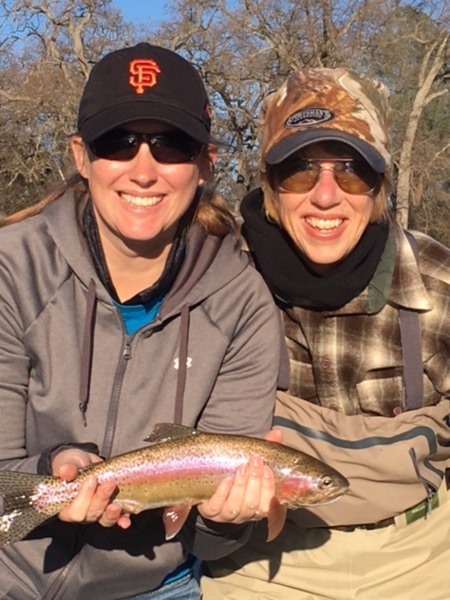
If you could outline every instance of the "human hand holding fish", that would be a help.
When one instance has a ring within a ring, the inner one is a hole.
[[[125,530],[131,525],[130,513],[123,511],[120,505],[113,502],[113,496],[117,489],[116,482],[99,483],[96,477],[92,475],[82,482],[78,493],[72,501],[59,512],[58,517],[63,521],[75,523],[83,523],[96,522],[105,527],[117,525]],[[52,474],[68,482],[73,481],[78,475],[80,470],[96,463],[102,462],[102,458],[95,454],[76,448],[66,448],[56,453],[51,462]]]
[[[197,508],[202,517],[218,522],[232,522],[237,524],[249,521],[258,521],[268,517],[276,518],[272,513],[278,509],[274,500],[276,490],[274,473],[264,462],[260,456],[252,456],[248,463],[240,466],[234,476],[226,477],[219,485],[211,498],[200,504]],[[273,429],[266,434],[263,439],[274,442],[282,443],[282,435],[281,431]]]
[[[276,491],[273,471],[267,466],[259,456],[252,456],[248,463],[239,466],[234,476],[229,476],[222,480],[211,498],[200,504],[197,508],[202,517],[218,522],[230,522],[238,524],[253,520],[260,520],[268,516],[271,503]]]
[[[151,445],[96,463],[84,469],[72,480],[13,471],[0,471],[0,494],[3,499],[3,514],[0,518],[0,546],[23,539],[31,530],[70,507],[68,518],[93,518],[97,509],[103,522],[114,521],[116,514],[111,517],[111,502],[119,506],[122,515],[135,514],[147,509],[162,508],[167,540],[173,538],[185,523],[192,506],[198,506],[208,518],[236,523],[261,517],[255,513],[261,509],[268,517],[268,539],[273,539],[282,530],[287,509],[330,502],[348,491],[349,483],[339,472],[313,457],[279,443],[238,435],[207,433],[187,427],[159,423],[147,440]],[[113,496],[107,497],[113,485]],[[275,496],[272,489],[274,476]]]

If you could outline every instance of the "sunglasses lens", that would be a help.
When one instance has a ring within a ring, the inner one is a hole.
[[[344,192],[351,194],[362,194],[371,192],[377,187],[378,181],[378,175],[368,164],[363,161],[350,161],[346,162],[336,163],[334,171],[334,175],[337,183]]]
[[[282,190],[295,193],[304,193],[310,191],[314,187],[318,180],[320,170],[314,162],[303,159],[298,159],[283,163],[278,167],[275,173],[276,175],[277,187]]]
[[[284,164],[279,165],[275,172],[275,188],[283,191],[295,193],[305,193],[311,191],[318,181],[321,169],[320,162],[314,160],[302,159],[297,159],[292,161],[288,161]],[[379,179],[377,174],[365,161],[345,160],[329,160],[334,163],[333,169],[335,181],[344,192],[351,194],[363,194],[371,192],[377,187]]]
[[[117,129],[103,135],[89,144],[91,150],[95,156],[110,160],[130,160],[135,156],[138,150],[140,142],[136,135]]]
[[[91,150],[94,155],[103,159],[123,161],[133,159],[136,155],[139,149],[140,145],[144,142],[149,144],[153,158],[158,162],[173,164],[189,162],[195,159],[201,149],[201,145],[187,135],[179,132],[171,132],[160,134],[150,135],[124,131],[124,130],[117,129],[107,133],[89,144]]]
[[[167,163],[172,164],[190,162],[197,156],[201,148],[200,144],[188,136],[178,133],[170,133],[152,136],[150,139],[151,152],[155,160],[161,163]]]

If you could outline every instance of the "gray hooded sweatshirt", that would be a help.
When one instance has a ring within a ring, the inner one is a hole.
[[[155,321],[128,336],[118,311],[96,274],[80,227],[73,192],[68,192],[38,215],[0,230],[0,468],[35,473],[41,453],[47,448],[64,444],[89,442],[97,444],[101,456],[106,458],[144,446],[144,439],[158,422],[177,422],[207,431],[260,436],[270,429],[283,343],[279,314],[264,283],[230,235],[222,239],[207,235],[195,224],[187,236],[187,255]],[[218,524],[202,520],[195,508],[177,538],[166,542],[161,517],[161,510],[149,510],[133,517],[130,529],[64,523],[55,518],[33,531],[26,539],[0,549],[0,597],[15,600],[119,599],[154,589],[192,553],[201,558],[217,559],[245,543],[252,525]]]

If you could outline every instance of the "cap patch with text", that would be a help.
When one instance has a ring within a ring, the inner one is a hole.
[[[288,118],[285,123],[285,127],[299,127],[301,126],[306,127],[309,125],[316,125],[320,123],[328,122],[334,118],[334,114],[324,108],[311,108],[302,110],[295,113]]]

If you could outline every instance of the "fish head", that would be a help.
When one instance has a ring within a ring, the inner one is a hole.
[[[279,488],[277,494],[279,500],[287,504],[292,508],[311,505],[328,503],[338,498],[347,492],[349,488],[349,482],[343,475],[333,468],[318,461],[314,461],[315,464],[310,465],[306,469],[304,464],[294,465],[285,469],[279,481]]]

